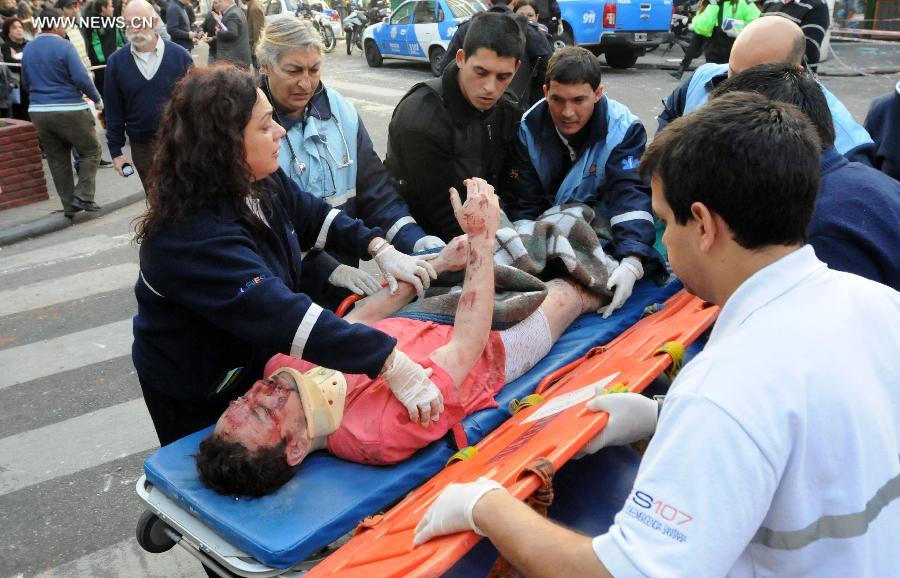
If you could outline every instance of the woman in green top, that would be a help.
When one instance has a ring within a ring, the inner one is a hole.
[[[113,0],[94,0],[88,8],[87,17],[108,18],[106,27],[98,27],[86,28],[82,30],[89,58],[92,66],[98,66],[105,65],[109,56],[125,43],[120,29],[115,26],[113,21],[114,11]],[[104,86],[105,68],[95,70],[94,83],[102,97],[104,93]]]

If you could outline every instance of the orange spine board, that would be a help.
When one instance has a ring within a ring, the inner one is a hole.
[[[544,403],[520,411],[477,444],[477,454],[444,469],[387,512],[376,526],[365,530],[315,567],[306,575],[310,578],[338,576],[342,578],[401,577],[439,577],[476,545],[480,537],[470,531],[441,537],[413,549],[414,529],[434,499],[448,484],[469,482],[483,476],[496,480],[520,500],[527,499],[540,485],[538,478],[531,474],[520,475],[524,468],[540,457],[548,458],[557,470],[605,426],[609,414],[591,412],[584,407],[589,388],[598,383],[608,387],[623,384],[631,391],[640,392],[672,363],[670,356],[657,354],[657,350],[669,341],[677,341],[687,347],[715,322],[719,309],[681,290],[667,301],[663,310],[639,321],[606,346],[592,350],[564,376],[554,375],[557,380],[544,394]]]

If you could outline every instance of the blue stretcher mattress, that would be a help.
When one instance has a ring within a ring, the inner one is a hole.
[[[260,498],[223,496],[204,486],[198,478],[193,457],[202,439],[212,431],[209,427],[162,448],[147,458],[144,467],[148,481],[222,537],[263,564],[275,568],[289,568],[353,529],[361,519],[393,504],[441,470],[456,450],[448,438],[436,441],[403,463],[392,466],[371,466],[345,462],[324,452],[316,452],[307,457],[292,480],[273,495]],[[621,310],[606,321],[597,315],[583,315],[567,330],[544,359],[522,377],[506,386],[496,398],[500,407],[483,410],[466,418],[463,423],[470,444],[475,444],[509,417],[506,407],[510,400],[530,394],[544,376],[580,357],[592,347],[607,343],[636,322],[642,315],[645,307],[662,302],[681,288],[680,282],[674,280],[660,288],[647,280],[636,285],[633,295]]]

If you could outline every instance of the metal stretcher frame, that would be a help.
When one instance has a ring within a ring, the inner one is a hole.
[[[209,514],[182,499],[173,489],[156,487],[143,477],[137,482],[137,492],[150,509],[138,526],[139,543],[149,551],[163,551],[177,542],[212,569],[225,571],[245,576],[271,576],[305,570],[318,560],[310,560],[305,563],[296,563],[347,533],[359,519],[391,504],[434,474],[455,450],[446,441],[442,440],[422,450],[424,457],[417,454],[411,459],[422,459],[422,468],[430,468],[427,475],[421,476],[421,472],[408,476],[411,485],[406,488],[393,487],[393,497],[381,505],[367,504],[357,512],[355,521],[322,530],[322,540],[301,556],[292,558],[288,563],[268,564],[258,561],[267,558],[240,549],[234,545],[243,543],[210,524]],[[646,306],[675,292],[680,286],[676,281],[665,287],[657,288],[645,282],[637,286],[629,312],[624,312],[614,329],[604,324],[603,330],[619,333],[634,322]],[[568,343],[554,351],[530,372],[530,389],[516,394],[520,396],[534,390],[535,375],[545,376],[564,366],[570,366],[592,345],[598,344],[596,340],[579,349]],[[476,413],[463,421],[469,438],[473,442],[481,439],[504,420],[505,409],[493,409]],[[596,319],[586,317],[580,322],[582,334],[597,323]],[[513,393],[504,389],[496,398],[504,406]],[[304,464],[315,461],[318,454],[312,454]]]

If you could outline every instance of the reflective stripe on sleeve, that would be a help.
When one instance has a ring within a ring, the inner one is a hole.
[[[614,226],[630,220],[646,220],[652,223],[654,222],[653,217],[648,211],[632,211],[614,216],[610,220],[610,226]]]
[[[338,209],[332,208],[327,215],[323,222],[322,226],[313,248],[320,250],[324,248],[332,221],[341,212]]]
[[[290,353],[293,357],[302,358],[303,352],[312,330],[323,310],[319,305],[312,303],[302,319],[291,344]]]
[[[900,474],[884,484],[867,503],[863,511],[848,514],[823,516],[806,527],[795,531],[779,531],[764,527],[759,528],[751,543],[759,544],[778,550],[796,550],[823,539],[853,538],[865,534],[870,524],[888,504],[900,497]]]
[[[404,216],[399,219],[390,227],[385,236],[385,238],[388,242],[392,242],[395,235],[405,226],[409,224],[416,224],[415,219],[411,216]]]

